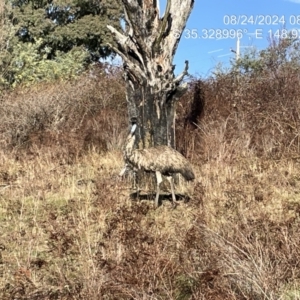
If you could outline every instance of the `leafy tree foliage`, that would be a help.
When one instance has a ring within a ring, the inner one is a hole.
[[[18,29],[17,34],[20,40],[24,42],[32,42],[37,39],[42,38],[49,49],[48,54],[48,58],[55,58],[55,51],[69,52],[75,46],[85,46],[92,54],[94,60],[112,54],[107,47],[107,42],[111,43],[113,41],[110,33],[106,26],[109,24],[119,27],[121,13],[120,4],[117,0],[69,0],[68,2],[60,0],[11,0],[12,8],[9,18]]]
[[[279,71],[288,66],[294,68],[300,68],[300,53],[299,55],[300,44],[299,40],[295,39],[291,36],[284,39],[276,39],[274,38],[270,40],[269,47],[264,50],[258,51],[256,49],[252,49],[248,51],[240,58],[236,60],[232,61],[232,70],[233,70],[241,74],[256,75],[262,75],[268,73],[273,73],[275,74]]]
[[[213,76],[217,78],[224,76],[232,76],[237,79],[244,77],[245,78],[253,77],[255,76],[259,78],[274,78],[282,76],[286,70],[296,70],[300,71],[300,43],[299,39],[296,39],[291,35],[284,38],[278,38],[274,37],[269,40],[269,46],[265,49],[259,51],[254,47],[247,50],[237,59],[231,59],[230,67],[226,67],[220,63],[217,64],[213,72]]]
[[[101,57],[106,57],[113,54],[106,43],[114,43],[111,34],[106,26],[110,24],[116,27],[120,27],[121,7],[119,0],[47,0],[8,0],[5,14],[2,14],[1,32],[5,28],[6,36],[0,40],[1,45],[0,62],[0,85],[15,85],[22,82],[27,83],[58,78],[72,77],[80,72],[90,63],[97,60]]]
[[[4,76],[0,76],[0,84],[8,86],[10,85],[14,87],[18,84],[22,83],[27,85],[33,83],[41,81],[48,81],[60,79],[65,79],[74,77],[82,72],[85,68],[83,62],[88,58],[88,53],[79,47],[75,47],[66,53],[57,51],[57,56],[55,60],[44,59],[47,54],[43,54],[40,50],[40,46],[44,41],[40,39],[32,43],[31,42],[25,43],[20,43],[16,44],[11,53],[7,54],[8,63],[6,66],[7,72],[5,72]]]

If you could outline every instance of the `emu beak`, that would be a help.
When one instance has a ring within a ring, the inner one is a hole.
[[[130,132],[133,136],[133,134],[135,131],[137,127],[137,125],[135,124],[133,124]]]

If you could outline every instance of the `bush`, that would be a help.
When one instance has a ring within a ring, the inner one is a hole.
[[[279,158],[285,155],[292,155],[298,153],[300,145],[300,117],[298,108],[300,104],[299,90],[300,86],[300,79],[299,75],[300,63],[298,52],[299,43],[284,40],[272,43],[268,49],[259,53],[258,58],[249,59],[247,55],[236,62],[228,72],[220,73],[206,80],[193,82],[190,93],[185,96],[182,103],[188,103],[181,106],[188,112],[190,108],[198,118],[198,124],[194,117],[192,128],[198,127],[198,130],[184,132],[186,121],[190,119],[191,113],[182,112],[185,116],[179,121],[178,134],[189,137],[186,141],[185,149],[199,149],[206,153],[206,159],[217,158],[220,153],[215,153],[214,149],[219,149],[218,145],[226,145],[232,148],[225,154],[228,158],[251,151],[259,156]],[[196,111],[205,104],[200,113]],[[178,147],[183,147],[179,141]],[[217,145],[210,142],[216,141]]]
[[[0,115],[2,122],[0,127],[1,139],[8,148],[20,148],[27,149],[34,145],[35,147],[48,146],[55,144],[63,145],[76,156],[76,154],[94,147],[100,151],[109,150],[120,147],[121,140],[120,136],[125,128],[126,108],[125,96],[120,74],[115,68],[95,67],[73,81],[62,81],[40,85],[29,88],[20,87],[13,92],[8,92],[2,96],[2,109]]]

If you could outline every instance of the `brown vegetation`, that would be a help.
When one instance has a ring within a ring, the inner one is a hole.
[[[155,211],[152,201],[134,202],[128,197],[130,181],[119,179],[117,175],[124,164],[120,149],[127,131],[126,106],[122,81],[118,72],[112,71],[104,76],[101,68],[72,83],[60,83],[6,93],[1,100],[0,207],[0,299],[145,299],[300,299],[300,239],[299,226],[300,220],[299,117],[298,113],[300,81],[296,71],[281,69],[275,77],[241,76],[238,82],[233,74],[225,74],[216,78],[194,83],[178,105],[177,138],[178,149],[191,160],[196,177],[195,181],[190,187],[190,201],[181,203],[174,211],[167,200]]]

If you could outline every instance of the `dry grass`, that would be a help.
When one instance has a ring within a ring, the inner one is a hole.
[[[255,95],[261,98],[262,84],[254,77],[249,93],[233,96],[227,89],[234,79],[225,76],[216,81],[198,82],[180,102],[177,135],[178,149],[188,155],[196,174],[196,179],[190,186],[177,186],[177,192],[188,191],[191,201],[182,201],[176,209],[172,209],[171,202],[165,199],[161,207],[154,209],[153,196],[140,202],[129,199],[130,178],[120,179],[118,174],[123,165],[120,147],[126,127],[126,112],[121,81],[118,73],[102,77],[100,69],[94,81],[91,76],[83,77],[80,82],[41,86],[31,90],[14,92],[1,99],[2,105],[0,130],[2,143],[0,161],[0,299],[142,299],[149,300],[176,299],[180,300],[195,299],[244,299],[295,300],[300,298],[300,235],[299,231],[300,215],[299,189],[300,185],[299,156],[297,146],[298,117],[294,113],[293,128],[288,130],[284,127],[295,106],[288,101],[300,101],[292,89],[300,86],[296,80],[292,86],[273,83],[271,87],[264,82],[264,95],[268,95],[259,114],[245,103]],[[271,103],[268,88],[277,90],[277,100]],[[286,94],[280,107],[280,91]],[[287,130],[285,135],[279,134],[280,130]],[[241,81],[240,88],[247,88]]]
[[[208,162],[200,166],[194,164],[197,179],[193,184],[194,191],[190,202],[182,203],[174,211],[167,200],[158,210],[154,209],[153,201],[133,202],[128,196],[129,181],[120,181],[117,175],[122,166],[122,157],[119,151],[102,154],[90,151],[70,164],[58,164],[53,160],[52,153],[42,150],[35,159],[16,162],[14,156],[1,153],[1,205],[0,216],[3,275],[1,279],[1,299],[296,299],[299,288],[300,268],[298,258],[300,254],[299,217],[300,208],[296,188],[300,182],[299,169],[296,162],[262,162],[252,157],[238,161],[233,165],[215,161]]]

